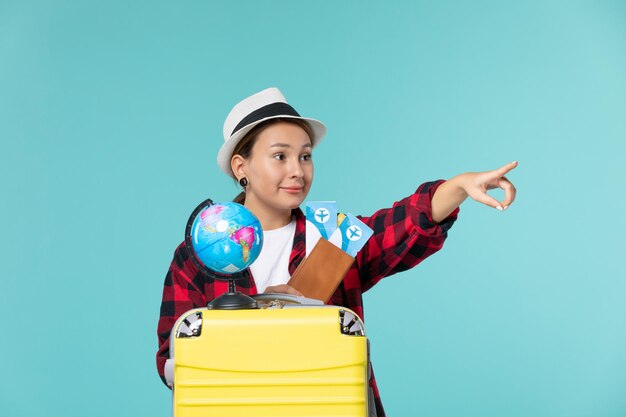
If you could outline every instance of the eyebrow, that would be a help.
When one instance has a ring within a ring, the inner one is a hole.
[[[284,143],[275,143],[270,146],[271,148],[278,147],[291,148],[291,145]],[[304,145],[303,144],[302,148],[312,148],[312,145],[309,143]]]

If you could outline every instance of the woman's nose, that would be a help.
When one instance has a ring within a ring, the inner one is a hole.
[[[294,177],[299,178],[303,177],[304,173],[300,163],[300,158],[295,158],[297,159],[292,159],[289,166],[289,172],[290,176]]]

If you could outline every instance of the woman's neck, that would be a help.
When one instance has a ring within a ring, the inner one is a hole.
[[[290,209],[284,210],[271,210],[257,206],[251,202],[246,201],[244,205],[259,219],[263,230],[273,230],[285,226],[291,222],[292,218],[292,214]]]

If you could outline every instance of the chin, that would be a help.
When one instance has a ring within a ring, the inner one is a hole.
[[[306,197],[306,195],[304,196],[295,196],[285,201],[284,200],[284,204],[285,208],[288,208],[292,210],[298,208],[305,201]]]
[[[287,207],[292,210],[298,208],[304,201],[304,199],[298,199],[298,201],[295,201],[292,203],[287,204]]]

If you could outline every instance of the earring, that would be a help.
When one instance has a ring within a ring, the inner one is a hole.
[[[248,184],[248,180],[244,177],[239,180],[239,184],[243,187],[246,187]]]

